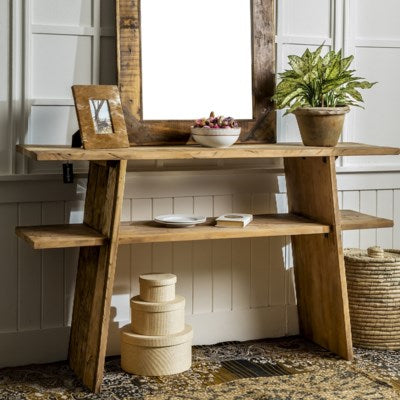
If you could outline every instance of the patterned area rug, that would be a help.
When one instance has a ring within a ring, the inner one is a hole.
[[[328,400],[332,399],[357,400],[400,399],[400,351],[375,351],[356,349],[354,362],[346,362],[315,345],[297,337],[239,343],[224,343],[219,345],[193,347],[193,368],[182,374],[166,377],[140,377],[127,374],[120,369],[119,358],[107,358],[105,375],[101,394],[94,395],[81,386],[65,362],[0,370],[0,400],[79,400],[83,399],[98,400],[188,400],[192,399],[211,400],[217,399],[230,400],[246,399],[263,400]]]

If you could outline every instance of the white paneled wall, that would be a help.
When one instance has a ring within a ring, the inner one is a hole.
[[[85,180],[75,185],[62,185],[57,178],[37,174],[60,172],[60,164],[28,162],[14,152],[15,142],[54,144],[68,144],[77,124],[70,88],[71,84],[116,83],[114,23],[115,15],[113,0],[0,0],[0,174],[9,176],[0,180],[0,249],[2,256],[0,267],[0,366],[59,360],[66,357],[78,252],[74,249],[43,251],[33,251],[13,234],[15,225],[81,222]],[[194,325],[196,344],[293,334],[298,331],[290,240],[283,237],[121,246],[119,255],[112,305],[109,354],[118,354],[118,328],[129,321],[129,298],[138,293],[138,275],[150,271],[172,271],[178,275],[177,291],[186,297],[186,314],[188,322]],[[396,0],[277,0],[277,70],[285,69],[288,54],[301,54],[307,47],[314,48],[324,42],[326,50],[344,48],[345,54],[356,54],[356,66],[362,76],[380,83],[365,94],[366,110],[353,110],[346,124],[344,139],[381,144],[400,145],[396,116],[400,80],[397,73],[400,62],[400,32],[398,22],[400,3]],[[182,170],[188,165],[184,161],[139,164],[156,171],[128,174],[122,220],[150,219],[157,214],[175,212],[191,212],[212,216],[228,211],[259,212],[285,212],[287,207],[283,177],[267,170],[244,170],[253,163],[226,160],[222,163],[211,161],[194,161],[188,166],[193,169],[208,167],[208,172],[166,172],[164,167]],[[395,228],[389,229],[344,232],[344,246],[365,248],[376,243],[388,248],[400,246],[400,172],[397,158],[369,158],[342,159],[338,165],[339,199],[341,207],[395,219]],[[294,118],[278,118],[278,141],[299,141],[299,134]],[[85,170],[85,164],[75,164],[75,169]],[[23,177],[14,174],[32,174]]]
[[[138,276],[142,273],[154,271],[171,271],[178,276],[177,292],[185,296],[187,320],[194,325],[196,343],[211,343],[224,340],[282,336],[297,333],[297,318],[287,246],[288,238],[250,239],[133,245],[120,247],[112,307],[110,353],[118,353],[118,328],[129,321],[129,298],[138,293]],[[70,322],[77,253],[76,249],[36,251],[14,236],[14,226],[19,225],[45,224],[81,221],[83,202],[78,185],[66,185],[52,181],[26,185],[22,191],[20,182],[3,183],[3,191],[15,194],[0,203],[0,214],[4,223],[1,243],[5,264],[2,270],[3,278],[0,282],[0,335],[4,340],[0,341],[1,364],[16,364],[29,361],[40,362],[52,358],[64,358],[66,353],[65,335]],[[236,175],[220,172],[212,176],[202,173],[187,173],[182,176],[174,173],[157,174],[153,173],[136,174],[129,177],[123,208],[123,221],[149,219],[158,214],[174,212],[193,212],[209,216],[231,211],[266,212],[285,211],[286,201],[284,193],[277,193],[277,178],[266,172],[240,173]],[[29,336],[47,344],[45,351],[32,348],[23,356],[15,357],[15,352]],[[49,334],[53,339],[47,343]]]
[[[280,336],[297,333],[298,329],[289,237],[126,245],[120,247],[112,304],[109,355],[119,352],[118,328],[129,321],[129,298],[138,293],[138,275],[153,271],[170,271],[178,275],[177,292],[186,297],[186,318],[194,327],[196,343],[213,343],[218,341]],[[83,217],[82,179],[78,185],[64,185],[57,181],[52,180],[46,182],[24,183],[8,182],[0,183],[0,216],[2,223],[0,249],[2,256],[2,278],[0,282],[0,365],[6,365],[66,358],[68,327],[70,323],[78,251],[74,249],[35,251],[14,235],[14,226],[19,225],[80,222]],[[260,171],[234,175],[224,172],[214,173],[211,177],[203,173],[142,173],[129,176],[124,200],[122,220],[127,221],[150,219],[157,214],[173,212],[193,212],[210,216],[225,212],[244,211],[256,213],[286,211],[286,195],[278,183],[283,177]],[[377,185],[371,179],[358,180],[351,176],[339,177],[339,202],[341,207],[395,219],[395,228],[343,232],[344,247],[366,247],[377,244],[387,248],[400,247],[400,184],[396,189],[390,188],[400,181],[399,173],[391,173]],[[19,350],[25,346],[27,350],[22,354]],[[213,189],[210,193],[205,182]],[[350,190],[351,179],[355,182]]]
[[[81,84],[116,83],[115,34],[115,2],[111,0],[15,0],[14,20],[23,15],[25,31],[17,24],[23,34],[19,39],[20,52],[13,61],[14,67],[22,65],[21,71],[16,73],[14,79],[21,84],[20,90],[15,90],[12,95],[15,99],[13,106],[13,113],[16,119],[22,116],[23,121],[16,124],[14,132],[16,140],[23,143],[48,144],[70,144],[72,135],[78,128],[71,88],[72,84]],[[45,166],[25,160],[18,156],[9,162],[9,170],[21,173],[32,173],[55,172],[59,170],[59,166],[49,164]],[[85,171],[85,164],[75,166]],[[13,149],[13,142],[9,148]]]
[[[11,122],[9,115],[11,110],[10,101],[11,87],[12,83],[10,66],[11,54],[11,22],[9,18],[11,6],[11,0],[2,0],[0,3],[0,72],[0,155],[0,173],[9,173],[12,160],[10,150],[12,142],[12,137],[8,134],[11,127]]]
[[[71,84],[115,83],[116,77],[114,23],[115,17],[114,0],[16,0],[12,6],[10,1],[2,0],[4,12],[11,8],[15,15],[14,38],[16,50],[12,60],[14,73],[12,77],[12,92],[11,129],[3,131],[8,133],[0,136],[0,143],[4,144],[4,156],[0,162],[0,172],[7,173],[14,171],[26,173],[57,172],[59,168],[51,164],[39,165],[13,156],[14,138],[26,143],[70,144],[72,133],[78,128],[70,88]],[[343,140],[380,144],[400,145],[400,136],[396,130],[397,94],[400,88],[400,80],[397,76],[397,67],[400,62],[400,34],[396,18],[400,7],[396,0],[387,0],[381,5],[371,0],[277,0],[277,69],[282,71],[287,65],[287,55],[300,54],[308,47],[312,49],[324,42],[326,50],[343,48],[345,53],[356,55],[355,65],[361,76],[380,83],[365,93],[366,109],[354,109],[347,119]],[[349,158],[342,160],[345,169],[399,169],[399,162],[395,157]],[[296,141],[300,139],[294,116],[278,117],[278,141]],[[0,40],[5,52],[10,49],[7,33],[8,21],[3,13],[5,34]],[[20,14],[24,14],[26,32],[19,32],[21,21]],[[9,113],[8,105],[2,105],[0,100],[0,112]],[[8,83],[10,77],[3,74],[2,78]],[[0,62],[6,63],[7,57]]]
[[[307,48],[315,48],[324,42],[326,51],[332,49],[338,50],[343,48],[345,55],[355,55],[354,67],[358,75],[378,84],[370,90],[364,92],[365,109],[354,108],[348,116],[343,137],[344,141],[366,142],[371,144],[400,146],[400,136],[397,122],[398,96],[400,89],[400,81],[398,74],[400,63],[400,29],[397,21],[400,14],[400,3],[395,0],[386,0],[382,3],[371,0],[283,0],[277,2],[278,11],[277,18],[277,65],[279,70],[287,68],[287,55],[292,54],[300,54]],[[396,156],[388,157],[349,157],[342,160],[342,166],[349,170],[372,169],[400,169],[400,162]],[[282,141],[297,141],[301,138],[293,115],[278,119],[278,139]]]
[[[336,22],[341,23],[342,18],[336,18],[337,10],[342,4],[342,0],[337,1],[329,0],[282,0],[277,2],[277,70],[281,71],[288,67],[287,56],[293,54],[300,55],[304,52],[306,48],[315,49],[324,42],[326,51],[334,47],[335,29]],[[284,111],[278,111],[278,140],[287,142],[300,141],[300,136],[296,121],[293,115],[286,116],[282,118]],[[339,49],[343,44],[339,43]]]
[[[398,111],[398,94],[400,90],[400,81],[398,74],[400,63],[400,28],[398,22],[398,16],[400,12],[400,4],[395,0],[386,0],[382,3],[378,3],[372,0],[348,0],[346,9],[347,17],[345,21],[348,31],[346,47],[348,52],[355,55],[355,67],[360,75],[379,83],[372,89],[365,92],[365,110],[356,109],[349,115],[347,138],[352,141],[356,140],[376,144],[389,143],[400,147],[400,134],[396,118]],[[392,168],[400,169],[398,157],[367,158],[359,159],[352,157],[344,159],[345,165],[352,166],[378,164]]]

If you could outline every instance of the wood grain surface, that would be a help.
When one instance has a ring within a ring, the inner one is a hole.
[[[353,356],[348,300],[343,253],[341,238],[341,219],[338,207],[337,189],[334,157],[322,157],[318,158],[285,158],[285,165],[289,210],[294,213],[318,221],[331,227],[330,233],[324,235],[292,236],[292,244],[298,308],[301,333],[307,338],[347,360],[351,360]]]
[[[163,227],[155,223],[147,221],[130,224],[122,224],[120,231],[120,244],[158,242],[183,241],[200,240],[254,237],[282,236],[287,235],[318,234],[329,232],[329,226],[317,223],[304,218],[289,214],[270,214],[272,215],[256,216],[251,224],[244,228],[223,228],[214,226],[215,222],[214,219],[209,219],[207,223],[203,225],[199,225],[193,228],[179,228]]]
[[[328,233],[327,226],[313,223],[309,220],[305,220],[294,216],[276,215],[278,216],[255,216],[254,223],[248,226],[246,230],[242,228],[219,228],[212,226],[212,220],[209,220],[208,224],[191,228],[180,229],[157,226],[150,221],[136,222],[132,224],[124,223],[120,226],[119,244],[155,242],[181,241],[209,239],[211,237],[218,239],[245,237],[270,236],[294,234],[299,231],[303,234]],[[106,243],[107,238],[84,224],[66,225],[29,226],[16,228],[16,234],[27,242],[35,249],[44,249],[91,246],[100,246]],[[340,226],[342,230],[388,228],[393,226],[393,220],[368,215],[351,210],[341,210],[340,215]]]
[[[41,161],[64,160],[76,161],[81,160],[162,160],[185,159],[222,159],[259,158],[304,157],[341,156],[386,155],[400,155],[400,148],[376,146],[354,143],[342,143],[335,147],[315,147],[305,146],[300,143],[281,143],[277,144],[261,144],[253,145],[249,144],[239,145],[221,149],[201,147],[197,145],[179,146],[157,146],[135,147],[107,150],[87,150],[62,146],[20,145],[16,146],[17,151],[35,160]]]
[[[17,235],[31,245],[33,249],[65,248],[72,247],[100,246],[106,243],[107,238],[94,229],[84,224],[65,224],[61,225],[57,225],[17,227],[15,231]]]
[[[126,161],[109,161],[105,166],[94,163],[90,163],[84,214],[84,223],[96,230],[107,238],[107,243],[99,247],[81,247],[80,251],[74,301],[69,350],[69,362],[71,367],[86,386],[95,392],[99,392],[102,382],[109,324],[110,308],[118,247],[118,237],[126,169]]]
[[[126,127],[122,110],[120,97],[118,87],[113,85],[74,85],[72,88],[80,131],[82,142],[84,149],[108,149],[129,147],[129,144]],[[108,103],[113,133],[109,134],[98,134],[96,131],[90,106],[90,100],[106,100]]]
[[[341,210],[340,213],[341,229],[344,230],[368,229],[385,228],[390,228],[394,226],[393,220],[373,216],[351,210]]]

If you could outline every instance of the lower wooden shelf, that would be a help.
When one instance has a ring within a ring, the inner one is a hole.
[[[331,228],[327,225],[321,224],[308,219],[291,214],[256,215],[253,222],[245,228],[218,228],[214,226],[214,219],[210,218],[205,224],[191,228],[171,228],[159,226],[150,221],[146,221],[120,224],[119,244],[162,242],[185,241],[190,241],[212,239],[222,239],[301,235],[319,234],[328,233]],[[35,249],[43,249],[94,246],[100,246],[106,243],[107,239],[95,230],[83,224],[73,224],[69,225],[56,225],[25,227],[16,227],[16,234],[27,242]],[[393,227],[393,221],[360,213],[350,210],[341,210],[342,230],[384,228]]]
[[[191,228],[174,228],[162,227],[150,221],[138,222],[121,225],[119,238],[120,244],[158,242],[185,241],[215,239],[230,239],[235,238],[258,237],[315,234],[329,233],[329,226],[317,223],[305,218],[290,214],[272,214],[270,215],[261,215],[255,216],[253,222],[244,228],[222,228],[214,226],[214,218],[208,219],[207,223]]]
[[[372,216],[351,210],[341,210],[341,226],[342,230],[370,229],[383,228],[389,228],[394,226],[393,220]]]
[[[92,228],[84,224],[67,224],[65,225],[30,226],[26,227],[16,227],[15,231],[17,236],[23,239],[35,249],[45,249],[60,248],[75,247],[100,246],[106,243],[107,238],[102,235]]]

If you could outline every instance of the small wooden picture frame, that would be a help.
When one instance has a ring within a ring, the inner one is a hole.
[[[74,85],[72,88],[80,131],[82,141],[84,149],[98,149],[121,148],[129,147],[129,142],[118,87],[113,85]]]

